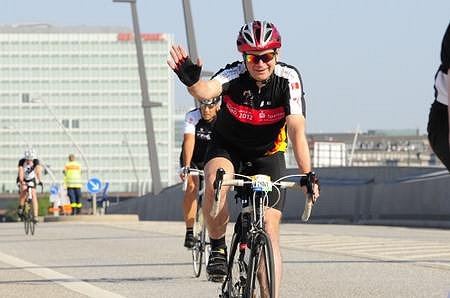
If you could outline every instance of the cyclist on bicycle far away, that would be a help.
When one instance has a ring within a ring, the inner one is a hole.
[[[18,171],[17,182],[19,189],[19,198],[18,215],[22,220],[23,210],[27,193],[27,182],[34,181],[32,188],[32,201],[34,220],[35,224],[37,222],[38,214],[38,205],[36,189],[36,185],[40,184],[42,180],[41,177],[41,167],[37,158],[37,154],[33,148],[27,148],[24,152],[24,156],[19,160],[18,167]]]
[[[170,51],[171,59],[167,60],[169,65],[187,87],[190,94],[196,98],[211,98],[222,95],[222,103],[213,130],[213,135],[205,160],[206,198],[203,211],[211,240],[211,254],[207,268],[208,275],[218,277],[226,275],[226,252],[225,235],[229,214],[227,206],[226,191],[222,192],[221,204],[217,217],[213,218],[209,215],[214,196],[213,183],[217,168],[224,168],[228,174],[239,170],[240,165],[252,166],[255,174],[266,174],[275,179],[284,175],[285,171],[284,151],[286,150],[288,135],[291,142],[300,173],[311,173],[310,155],[305,130],[305,103],[303,95],[303,87],[299,72],[294,67],[279,61],[281,38],[277,28],[270,22],[256,20],[242,26],[237,38],[237,50],[242,53],[243,61],[237,61],[227,65],[216,73],[211,80],[200,80],[201,64],[199,58],[194,64],[181,46],[173,45]],[[279,295],[282,267],[282,263],[279,244],[279,227],[283,209],[284,197],[275,203],[276,194],[272,192],[270,205],[277,204],[265,211],[265,229],[271,239],[275,260],[276,287],[275,294]],[[318,184],[314,184],[315,196],[319,196]]]
[[[207,146],[211,138],[212,125],[215,121],[220,99],[220,96],[213,99],[200,100],[200,107],[187,112],[185,116],[184,136],[180,158],[180,165],[183,169],[188,167],[203,170],[205,157]],[[197,202],[196,197],[199,190],[199,181],[197,176],[191,176],[185,177],[182,171],[180,175],[181,180],[188,179],[183,202],[184,218],[186,226],[186,233],[184,246],[191,249],[195,243],[193,232],[193,228],[195,217],[197,210]]]

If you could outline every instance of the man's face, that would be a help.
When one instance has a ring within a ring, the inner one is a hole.
[[[260,51],[249,51],[244,54],[244,61],[249,72],[252,78],[258,81],[265,81],[270,77],[274,70],[277,60],[277,53],[272,49],[268,50]]]
[[[216,116],[218,108],[218,105],[216,104],[200,104],[200,108],[201,114],[203,119],[208,122],[212,120]]]

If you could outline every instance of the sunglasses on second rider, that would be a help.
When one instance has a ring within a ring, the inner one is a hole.
[[[253,63],[255,64],[259,62],[260,60],[266,63],[270,62],[276,56],[277,52],[275,51],[267,53],[266,53],[262,55],[251,54],[245,53],[243,54],[244,60],[245,61],[249,63]]]
[[[217,104],[215,103],[200,103],[200,107],[203,108],[214,109],[212,108],[216,107]]]

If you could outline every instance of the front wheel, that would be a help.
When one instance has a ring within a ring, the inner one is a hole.
[[[269,238],[265,232],[261,231],[255,237],[252,243],[248,273],[248,278],[245,291],[246,295],[245,297],[268,297],[272,298],[275,296],[274,261],[272,246]]]
[[[23,209],[23,220],[24,224],[25,234],[28,235],[30,231],[32,222],[31,221],[31,208],[30,204],[26,202]]]
[[[240,240],[240,234],[234,233],[232,237],[229,256],[228,265],[228,270],[227,275],[224,282],[222,286],[222,293],[221,297],[238,298],[244,297],[244,290],[246,282],[246,278],[247,270],[246,261],[244,257],[239,248]]]
[[[201,208],[198,209],[194,224],[194,235],[195,243],[192,249],[192,258],[194,274],[195,277],[199,277],[201,273],[202,265],[202,261],[204,254],[206,258],[206,230],[204,222]]]
[[[36,225],[34,220],[35,220],[34,216],[32,215],[31,214],[29,222],[30,226],[30,229],[31,235],[34,235],[35,231],[35,225]]]

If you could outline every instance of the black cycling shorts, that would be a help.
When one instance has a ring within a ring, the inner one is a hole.
[[[430,109],[428,126],[427,128],[430,145],[434,152],[450,172],[450,150],[449,143],[448,110],[447,106],[437,101],[434,101]]]
[[[286,175],[286,167],[284,153],[282,152],[278,152],[274,154],[260,157],[256,157],[250,158],[241,156],[237,151],[230,149],[225,146],[220,146],[217,142],[211,141],[208,147],[205,159],[205,163],[216,157],[222,157],[231,161],[234,167],[235,172],[238,173],[249,176],[257,174],[264,174],[270,176],[272,181]],[[280,197],[275,189],[269,193],[269,206],[281,211],[283,211],[285,199],[285,190],[280,190]]]

